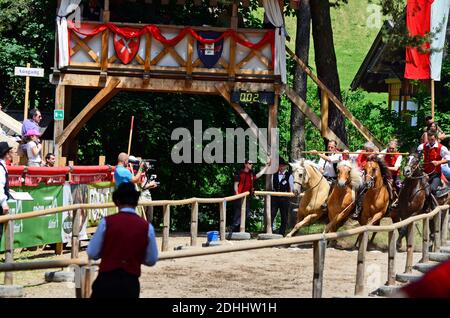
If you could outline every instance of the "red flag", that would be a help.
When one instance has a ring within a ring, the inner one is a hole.
[[[408,0],[407,5],[407,26],[410,36],[424,36],[425,34],[430,32],[431,5],[434,0]],[[430,79],[431,76],[430,71],[430,53],[420,53],[417,48],[407,47],[406,52],[406,57],[405,78],[410,79]],[[426,42],[424,49],[430,49],[430,44]]]

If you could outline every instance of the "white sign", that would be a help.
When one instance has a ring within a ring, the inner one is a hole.
[[[44,77],[44,69],[38,68],[33,68],[19,67],[15,67],[15,76],[19,76],[36,77]]]
[[[205,44],[205,55],[210,56],[215,54],[214,50],[215,46],[214,43],[212,44]]]

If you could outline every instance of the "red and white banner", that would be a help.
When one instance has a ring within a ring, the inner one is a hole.
[[[422,48],[424,52],[415,47],[407,47],[406,54],[405,78],[417,80],[426,79],[440,80],[440,76],[442,67],[442,60],[443,56],[442,51],[444,47],[448,16],[450,5],[450,0],[408,0],[407,5],[407,28],[411,37],[418,36],[422,37],[431,32],[435,33],[430,43],[426,43]],[[432,49],[430,54],[430,48]]]

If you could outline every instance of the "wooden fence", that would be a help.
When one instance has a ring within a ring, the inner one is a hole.
[[[219,246],[215,248],[168,252],[170,221],[170,206],[191,205],[192,209],[191,228],[191,245],[195,246],[197,242],[198,228],[198,210],[199,204],[219,204],[220,220],[220,239],[225,241],[226,207],[226,202],[242,200],[241,221],[241,232],[245,231],[245,205],[249,192],[238,195],[224,198],[203,199],[196,198],[174,201],[162,201],[140,202],[139,206],[163,206],[163,233],[162,252],[158,260],[163,260],[241,251],[288,245],[292,244],[313,243],[314,269],[312,297],[317,298],[322,297],[323,278],[326,244],[327,241],[358,235],[362,235],[362,239],[359,247],[356,274],[355,295],[363,295],[365,287],[365,269],[366,253],[369,233],[389,232],[388,266],[387,285],[395,285],[395,263],[397,230],[404,226],[408,226],[407,257],[405,267],[405,273],[411,273],[413,265],[414,237],[414,222],[423,221],[423,242],[421,262],[429,262],[429,246],[433,247],[434,251],[439,251],[442,242],[447,241],[448,231],[448,205],[440,206],[427,214],[421,214],[388,226],[363,226],[342,232],[317,234],[272,240],[244,243],[238,246]],[[5,233],[6,237],[6,251],[5,264],[0,264],[0,272],[5,272],[5,285],[12,284],[13,280],[12,272],[73,266],[81,267],[78,286],[84,286],[81,292],[81,287],[77,287],[77,294],[87,298],[90,293],[92,266],[99,263],[78,258],[79,241],[78,237],[81,213],[75,213],[73,225],[71,259],[21,263],[14,263],[13,252],[13,221],[69,211],[114,207],[112,203],[106,204],[79,204],[14,215],[0,216],[0,223],[6,223]],[[269,207],[271,196],[284,196],[293,197],[292,193],[256,192],[256,195],[265,196]],[[435,224],[433,236],[433,242],[430,242],[429,233],[430,220]],[[271,232],[270,213],[267,220],[267,233]]]

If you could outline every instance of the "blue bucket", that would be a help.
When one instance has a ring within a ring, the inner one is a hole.
[[[207,233],[207,238],[208,242],[214,241],[218,241],[219,239],[219,232],[217,231],[210,231],[208,232]]]

